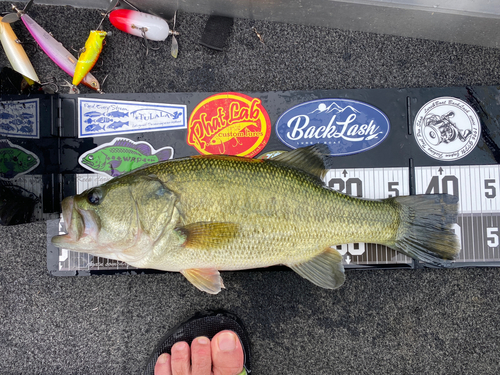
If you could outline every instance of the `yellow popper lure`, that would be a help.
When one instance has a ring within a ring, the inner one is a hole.
[[[102,50],[104,40],[107,34],[107,32],[100,30],[92,30],[87,40],[83,51],[80,56],[76,65],[75,71],[72,84],[75,86],[77,86],[91,69],[92,69],[96,62]]]

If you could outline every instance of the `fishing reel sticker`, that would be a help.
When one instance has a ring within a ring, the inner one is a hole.
[[[39,99],[28,99],[30,100],[8,101],[0,101],[0,134],[2,135],[19,138],[31,138],[36,139],[40,138],[39,125]]]
[[[137,133],[150,132],[164,130],[185,129],[187,126],[187,105],[120,101],[112,100],[90,99],[78,98],[79,117],[78,122],[79,138],[89,137],[106,136],[127,133]]]
[[[473,108],[467,103],[459,99],[452,97],[441,97],[432,100],[425,104],[418,112],[415,118],[413,129],[415,138],[420,148],[428,155],[436,160],[451,161],[458,160],[469,154],[476,146],[479,140],[481,133],[481,126],[479,117]]]
[[[103,144],[82,154],[79,159],[79,164],[90,171],[112,177],[116,177],[134,170],[141,167],[153,164],[173,158],[174,151],[172,147],[166,147],[156,150],[148,142],[135,142],[129,139],[123,138],[116,138],[109,143]]]
[[[262,151],[268,142],[271,131],[270,118],[259,98],[254,98],[240,93],[228,92],[213,95],[204,100],[195,108],[190,117],[188,127],[187,143],[195,148],[199,153],[204,155],[219,154],[252,157]]]

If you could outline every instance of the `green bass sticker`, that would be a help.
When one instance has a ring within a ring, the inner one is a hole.
[[[128,139],[120,138],[115,138],[112,142],[104,144],[81,155],[78,162],[85,168],[93,172],[116,177],[141,167],[170,159],[174,156],[172,147],[166,147],[156,150],[149,144],[145,142],[135,142]]]
[[[20,146],[12,144],[11,142],[3,138],[0,142],[0,178],[5,179],[12,179],[19,175],[25,174],[36,168],[40,162],[38,157],[33,153]]]

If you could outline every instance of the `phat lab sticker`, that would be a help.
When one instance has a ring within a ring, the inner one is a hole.
[[[113,100],[90,99],[78,98],[79,112],[79,137],[89,137],[104,136],[128,133],[138,133],[164,130],[183,129],[187,127],[186,105],[182,105],[153,103],[117,101]]]
[[[20,146],[13,144],[8,140],[2,139],[0,142],[0,178],[5,179],[12,179],[20,175],[28,173],[37,167],[40,162],[38,157],[33,153]]]
[[[368,104],[359,101],[343,99],[322,99],[302,103],[286,111],[278,120],[276,124],[276,133],[283,143],[292,148],[297,148],[320,143],[326,144],[329,148],[332,155],[337,156],[354,154],[374,148],[386,138],[390,129],[390,122],[386,115],[378,109]]]
[[[479,140],[481,132],[480,120],[474,109],[467,103],[459,99],[451,97],[440,97],[426,103],[418,112],[415,119],[413,129],[416,140],[421,149],[428,155],[433,158],[439,160],[451,161],[461,159],[470,153],[476,146]]]
[[[0,134],[12,137],[21,138],[30,138],[39,139],[39,99],[28,99],[30,100],[10,101],[4,101],[0,102]]]
[[[187,143],[196,148],[200,154],[220,154],[252,157],[258,154],[266,145],[270,136],[271,129],[269,116],[258,98],[253,98],[243,94],[230,92],[213,95],[203,101],[195,108],[190,117],[188,127]]]
[[[78,162],[85,168],[93,172],[115,177],[126,173],[141,167],[170,159],[174,156],[172,147],[166,147],[156,150],[148,143],[144,142],[135,142],[131,140],[122,138],[115,138],[112,142],[104,144],[81,155]]]

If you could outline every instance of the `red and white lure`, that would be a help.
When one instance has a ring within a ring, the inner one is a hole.
[[[180,34],[172,29],[171,31],[167,22],[162,18],[153,15],[130,9],[118,9],[110,12],[109,17],[111,23],[118,29],[125,32],[145,39],[147,48],[147,40],[158,41],[163,41],[170,35],[172,35],[172,44],[171,53],[174,58],[176,58],[178,54],[178,44],[175,36]],[[174,14],[174,29],[175,27],[176,14]]]

